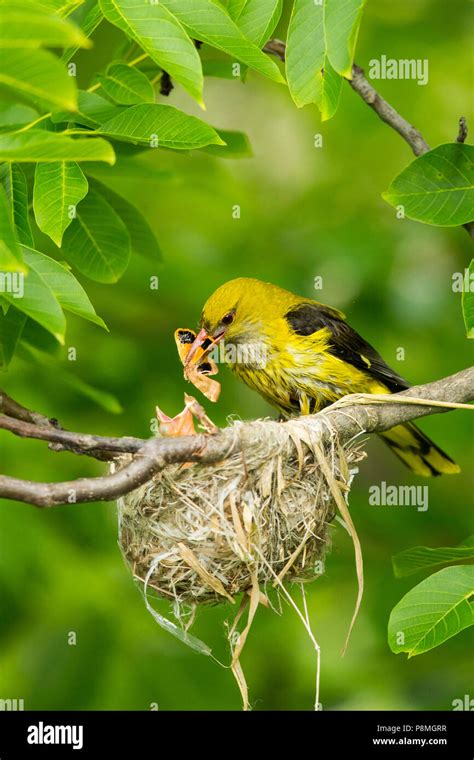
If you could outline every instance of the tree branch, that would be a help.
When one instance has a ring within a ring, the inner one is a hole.
[[[0,429],[7,430],[20,437],[48,441],[52,450],[57,451],[68,451],[77,454],[90,456],[102,460],[111,460],[121,453],[136,453],[146,444],[146,439],[130,437],[107,437],[67,431],[48,426],[38,425],[4,416],[0,416]]]
[[[430,147],[424,139],[421,133],[405,119],[382,97],[368,81],[365,77],[363,69],[354,63],[352,70],[352,80],[347,80],[352,88],[364,101],[370,107],[375,111],[381,120],[385,122],[401,136],[408,144],[411,148],[415,156],[419,156],[429,151]]]
[[[104,476],[54,483],[40,483],[0,476],[0,497],[26,502],[39,507],[48,507],[71,503],[113,500],[128,493],[149,480],[168,464],[188,462],[214,463],[226,458],[232,452],[243,450],[242,435],[230,437],[224,430],[215,435],[203,434],[194,436],[142,439],[128,437],[113,438],[61,431],[33,425],[25,427],[20,428],[11,425],[3,427],[18,435],[58,442],[82,453],[91,453],[96,446],[98,450],[133,453],[131,461],[121,469]],[[347,396],[318,414],[295,419],[291,422],[317,431],[323,445],[336,431],[342,444],[363,433],[375,433],[384,431],[398,424],[424,416],[446,411],[445,407],[408,402],[400,403],[403,398],[443,402],[465,403],[474,400],[474,366],[437,382],[413,387],[406,391],[388,396],[381,402],[380,397]],[[240,433],[251,432],[255,423],[250,422],[241,426]],[[272,426],[283,423],[268,421],[257,424]]]
[[[389,104],[368,81],[365,77],[363,69],[354,63],[352,70],[352,79],[347,81],[352,88],[376,114],[405,140],[417,157],[429,151],[430,147],[419,130],[414,127]],[[274,39],[268,41],[263,49],[267,52],[277,56],[280,60],[285,61],[286,44],[280,40]],[[462,143],[466,139],[467,133],[466,119],[462,116],[459,121],[459,131],[456,141]],[[474,220],[463,225],[470,236],[474,239]]]
[[[49,427],[58,425],[56,420],[47,418],[46,416],[30,410],[20,404],[10,397],[4,390],[0,389],[0,412],[13,418],[27,422],[40,425],[44,425]]]

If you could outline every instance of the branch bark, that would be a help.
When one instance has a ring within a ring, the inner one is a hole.
[[[378,116],[404,139],[417,157],[429,151],[430,147],[419,130],[413,126],[391,106],[369,82],[365,77],[363,69],[354,63],[352,70],[352,79],[347,81],[351,87]],[[280,60],[285,61],[286,44],[280,40],[274,39],[268,41],[264,47],[265,51],[277,56]],[[459,121],[459,131],[456,142],[464,142],[467,135],[466,119],[462,116]],[[463,225],[470,236],[474,239],[474,220]]]
[[[419,156],[429,151],[430,147],[423,137],[420,131],[415,128],[390,105],[375,89],[368,81],[365,77],[363,69],[354,63],[352,71],[352,80],[347,80],[352,88],[364,101],[368,105],[372,108],[382,121],[386,123],[400,135],[408,144],[412,150],[415,156]]]
[[[2,424],[4,428],[15,434],[68,445],[68,450],[92,454],[95,450],[133,453],[129,464],[114,473],[94,478],[87,478],[55,483],[42,483],[21,480],[5,476],[0,476],[0,497],[26,502],[42,508],[74,503],[113,500],[128,493],[149,480],[169,464],[187,462],[214,463],[227,457],[231,452],[243,450],[238,438],[233,439],[232,446],[222,433],[170,438],[152,438],[148,440],[128,437],[114,438],[55,430],[47,426],[22,423],[22,427]],[[386,397],[381,404],[379,397],[348,396],[318,414],[292,420],[292,425],[315,426],[323,439],[332,435],[331,429],[336,430],[342,443],[362,434],[382,432],[398,424],[424,416],[447,411],[445,407],[407,402],[399,403],[404,397],[439,402],[465,403],[474,400],[474,366],[436,382],[413,387],[406,391]],[[276,425],[273,421],[259,424]],[[330,425],[321,425],[326,420]],[[2,422],[9,418],[0,417]]]
[[[136,453],[146,444],[146,439],[130,437],[108,437],[68,431],[48,425],[32,423],[6,416],[0,416],[0,429],[7,430],[19,437],[48,441],[52,450],[57,451],[68,451],[77,454],[90,456],[100,460],[111,460],[121,453]]]

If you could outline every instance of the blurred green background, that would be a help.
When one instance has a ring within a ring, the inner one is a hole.
[[[412,383],[435,380],[471,364],[472,353],[464,334],[459,294],[452,291],[451,277],[470,263],[469,239],[463,229],[439,229],[396,218],[395,211],[380,198],[392,179],[412,158],[408,147],[345,85],[336,119],[321,124],[316,107],[297,111],[285,88],[249,73],[246,84],[215,79],[205,81],[206,119],[215,126],[247,132],[255,156],[232,162],[200,153],[183,155],[157,150],[136,159],[150,170],[139,182],[131,182],[119,165],[113,169],[117,189],[138,205],[153,225],[163,250],[162,266],[136,257],[122,280],[114,287],[85,283],[94,305],[110,329],[110,334],[72,317],[66,344],[55,363],[15,361],[1,384],[24,404],[58,418],[66,428],[106,434],[148,435],[155,403],[171,415],[182,409],[185,384],[173,341],[175,327],[196,327],[203,302],[216,286],[235,276],[256,276],[343,309],[352,324]],[[240,709],[240,696],[230,671],[192,651],[158,627],[147,611],[117,548],[116,504],[87,504],[42,511],[27,505],[3,501],[0,505],[0,698],[24,698],[26,709],[149,709],[152,702],[162,709]],[[391,555],[413,545],[455,545],[472,533],[471,423],[468,414],[458,412],[425,420],[421,426],[462,465],[462,474],[426,482],[411,476],[379,441],[370,441],[349,501],[364,551],[366,592],[347,656],[339,656],[357,594],[352,545],[345,531],[336,525],[325,576],[307,588],[310,612],[322,653],[321,698],[324,709],[447,709],[472,686],[472,628],[437,649],[412,660],[391,654],[386,641],[387,618],[393,606],[422,576],[397,581],[392,574]],[[378,56],[429,59],[429,84],[423,87],[412,81],[382,81],[373,83],[420,130],[432,146],[455,139],[459,115],[465,115],[474,130],[472,102],[472,5],[461,0],[406,0],[396,3],[374,0],[366,6],[356,57],[362,67]],[[254,709],[310,709],[313,701],[315,656],[300,621],[288,606],[281,617],[260,608],[242,658]],[[15,476],[48,481],[101,473],[101,464],[65,453],[53,454],[40,442],[22,441],[1,434],[1,471]],[[207,412],[221,425],[229,414],[247,419],[275,413],[222,368],[222,398]],[[368,488],[382,482],[429,485],[429,511],[420,513],[413,507],[369,507]],[[85,85],[122,39],[117,31],[105,26],[95,36],[95,49],[77,55],[79,81]],[[224,620],[233,612],[226,607],[202,609],[193,631],[223,659],[226,655]],[[67,380],[67,374],[115,395],[125,410],[115,416],[78,392]],[[168,101],[199,115],[199,110],[184,93],[174,90]],[[68,361],[67,348],[76,347],[77,361]],[[323,148],[314,148],[314,134],[323,135]],[[150,290],[150,278],[159,275],[159,290]],[[314,291],[314,277],[323,277],[323,290]],[[397,348],[405,348],[405,361],[396,362]],[[67,645],[70,631],[77,632],[76,646]],[[241,219],[233,219],[232,206],[241,206]],[[159,611],[172,615],[165,602]]]

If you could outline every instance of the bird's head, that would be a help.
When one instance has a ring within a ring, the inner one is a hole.
[[[291,293],[271,284],[250,278],[239,278],[227,282],[216,290],[205,303],[202,313],[199,332],[188,354],[186,363],[190,363],[202,354],[199,349],[208,351],[223,339],[228,343],[254,343],[266,340],[273,321],[281,317],[296,298]]]

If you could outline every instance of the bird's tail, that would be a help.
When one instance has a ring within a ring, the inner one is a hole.
[[[391,449],[403,462],[408,468],[418,475],[427,476],[437,476],[441,474],[453,474],[461,472],[459,466],[419,429],[412,423],[405,423],[380,434],[383,439]]]

